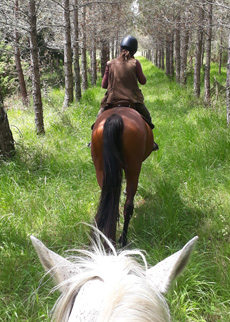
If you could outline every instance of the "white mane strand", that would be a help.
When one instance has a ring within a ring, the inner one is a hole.
[[[68,285],[67,289],[62,293],[55,306],[53,321],[61,322],[70,321],[69,316],[73,307],[76,296],[85,285],[90,285],[91,291],[95,291],[94,300],[99,297],[102,302],[98,304],[97,313],[94,306],[94,320],[85,314],[81,313],[82,320],[75,316],[73,321],[79,321],[116,322],[120,321],[127,322],[145,322],[150,321],[163,322],[170,321],[169,313],[167,305],[163,297],[148,281],[146,276],[147,264],[144,254],[137,250],[116,252],[112,245],[111,254],[107,254],[102,244],[98,242],[94,244],[92,252],[85,250],[77,250],[81,256],[73,256],[70,258],[76,269],[80,273],[63,282],[53,289],[63,288]],[[144,261],[142,266],[133,257],[138,256]],[[79,310],[83,303],[78,301]],[[101,286],[103,294],[99,291]],[[95,281],[100,281],[96,285]],[[88,303],[89,308],[92,304]]]
[[[197,241],[198,237],[191,239],[181,250],[170,256],[151,268],[147,268],[147,263],[143,252],[136,250],[116,252],[114,246],[105,238],[110,251],[104,248],[103,244],[100,239],[103,233],[98,232],[92,250],[77,250],[78,256],[72,256],[66,259],[50,250],[41,242],[36,238],[31,236],[32,242],[38,254],[40,260],[46,271],[51,274],[57,286],[53,289],[61,291],[61,295],[55,305],[53,312],[53,321],[60,322],[155,322],[170,322],[170,316],[167,304],[162,294],[166,293],[172,284],[174,279],[181,273],[187,264],[194,247]],[[136,256],[141,260],[142,264],[137,261]]]

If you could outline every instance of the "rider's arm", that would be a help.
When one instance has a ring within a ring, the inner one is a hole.
[[[108,85],[108,76],[109,72],[108,65],[106,65],[106,67],[102,82],[102,88],[107,89]]]
[[[141,85],[144,85],[146,82],[146,78],[144,74],[143,73],[141,65],[139,61],[137,59],[136,61],[136,72],[138,80]]]

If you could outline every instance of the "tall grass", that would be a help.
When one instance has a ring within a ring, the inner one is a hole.
[[[229,321],[230,307],[229,293],[230,285],[230,213],[230,182],[229,178],[230,162],[229,155],[230,147],[229,130],[226,125],[225,107],[222,101],[214,101],[211,108],[204,107],[200,101],[195,100],[190,87],[182,88],[145,59],[140,58],[143,68],[148,80],[147,84],[141,88],[155,125],[154,136],[161,149],[153,153],[143,164],[138,190],[135,200],[135,211],[130,225],[129,236],[130,246],[147,250],[149,263],[153,264],[176,251],[195,235],[199,235],[199,242],[188,268],[169,294],[168,299],[174,321]],[[33,234],[54,250],[63,255],[66,249],[80,247],[88,243],[87,228],[79,222],[91,223],[95,213],[100,193],[88,145],[91,134],[90,126],[95,120],[104,91],[100,87],[100,79],[98,85],[87,90],[84,94],[81,103],[75,103],[69,108],[62,111],[63,89],[50,89],[44,99],[44,117],[46,134],[40,138],[36,136],[34,128],[34,114],[32,109],[23,110],[11,99],[8,103],[8,115],[16,144],[17,156],[10,162],[2,162],[0,172],[0,261],[1,265],[0,278],[0,321],[49,321],[48,314],[58,294],[49,294],[52,283],[46,279],[39,283],[44,273],[29,240],[29,235]],[[124,203],[124,195],[120,202]]]

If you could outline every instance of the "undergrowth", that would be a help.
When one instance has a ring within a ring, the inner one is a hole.
[[[134,216],[131,221],[128,238],[132,249],[136,247],[146,250],[149,263],[152,265],[178,250],[193,236],[198,235],[199,241],[188,267],[169,294],[168,299],[174,321],[222,321],[229,321],[230,307],[229,299],[230,279],[230,225],[230,181],[229,177],[230,163],[229,153],[230,149],[229,130],[226,125],[226,113],[223,99],[213,97],[211,107],[205,107],[200,100],[194,99],[191,86],[182,88],[145,59],[140,58],[148,83],[141,88],[145,97],[145,103],[150,111],[155,127],[154,136],[161,150],[153,153],[143,164],[136,196]],[[40,239],[50,248],[63,255],[65,250],[72,248],[80,248],[88,244],[87,229],[81,222],[92,223],[100,194],[88,144],[91,134],[90,128],[96,117],[104,91],[100,87],[100,78],[97,86],[89,88],[84,94],[80,103],[74,103],[67,109],[63,110],[62,106],[64,95],[63,89],[49,87],[43,92],[45,135],[37,137],[35,133],[33,108],[23,109],[12,99],[7,100],[8,115],[16,146],[16,155],[11,162],[2,162],[0,172],[0,262],[1,266],[0,279],[0,321],[49,321],[48,314],[58,296],[48,293],[53,284],[48,279],[38,284],[44,274],[28,236],[33,234]],[[121,195],[121,212],[125,197]],[[223,84],[224,75],[217,79]]]

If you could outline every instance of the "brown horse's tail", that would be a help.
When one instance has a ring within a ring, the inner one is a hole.
[[[119,215],[119,203],[121,191],[122,175],[123,153],[123,139],[122,141],[124,127],[122,118],[116,114],[112,114],[106,121],[104,125],[103,140],[103,160],[104,164],[103,173],[103,184],[100,201],[96,217],[96,221],[99,229],[104,232],[105,235],[112,240],[115,241],[116,230],[116,226]]]

